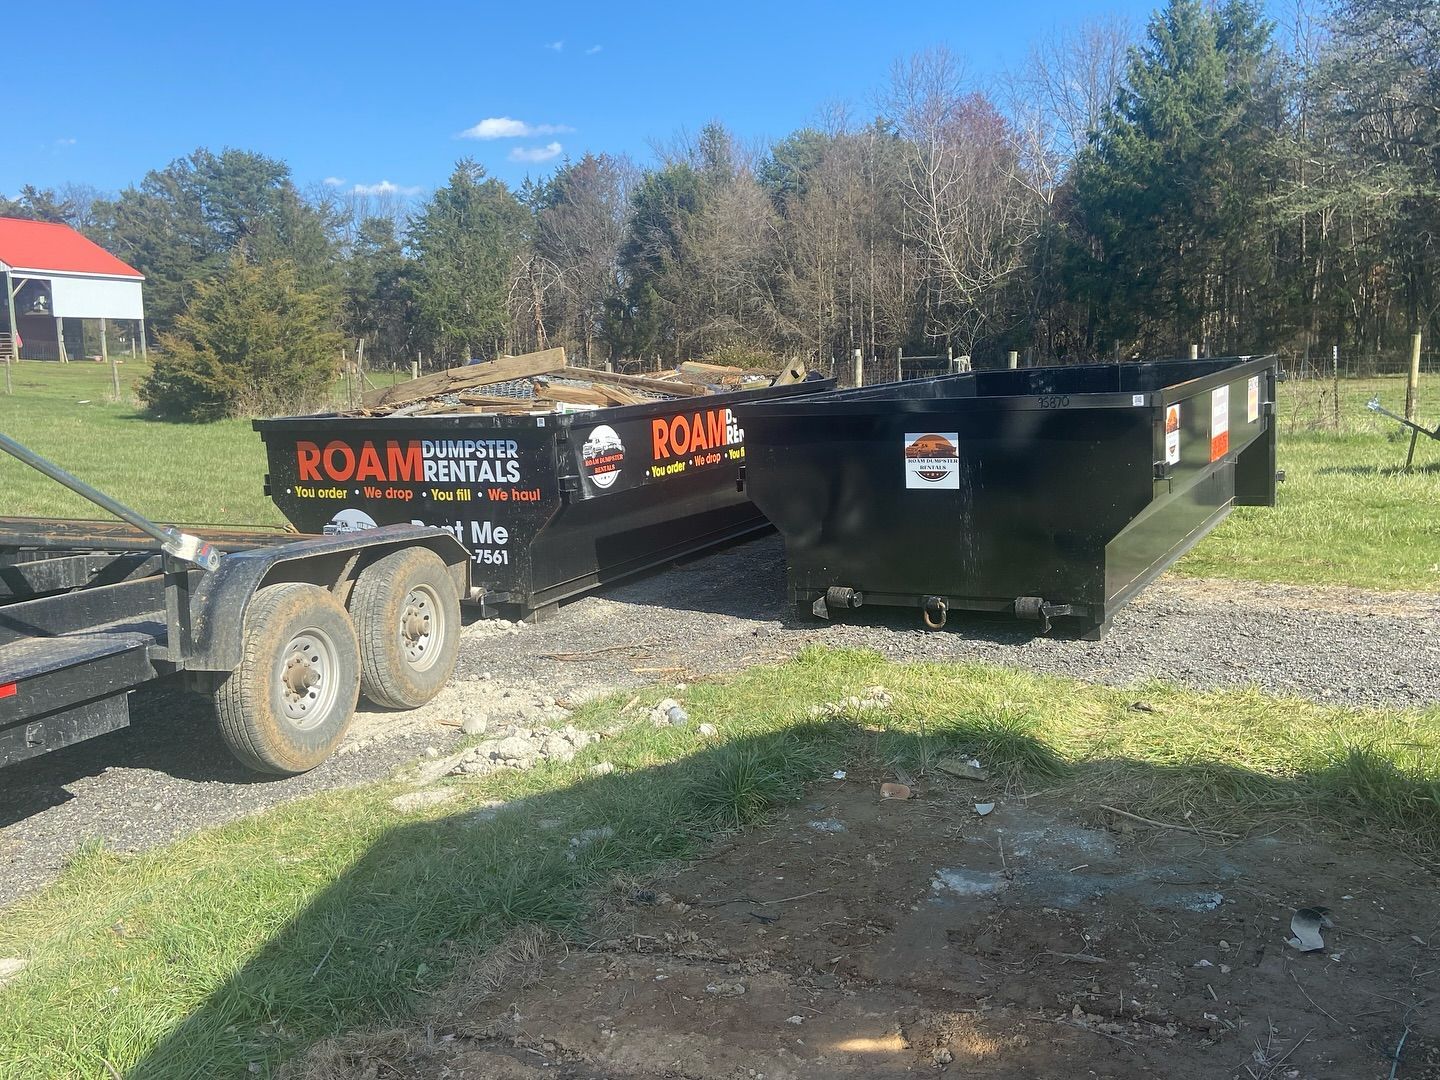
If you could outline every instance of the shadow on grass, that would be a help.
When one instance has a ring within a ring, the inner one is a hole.
[[[973,721],[951,721],[923,736],[878,731],[850,718],[813,722],[704,749],[669,764],[581,780],[561,789],[432,820],[397,824],[158,1043],[127,1075],[138,1079],[244,1075],[257,1067],[267,1072],[321,1037],[368,1025],[400,1023],[415,1016],[457,963],[470,962],[521,925],[539,925],[585,940],[585,919],[599,891],[619,880],[653,873],[664,861],[695,856],[715,835],[751,824],[837,769],[872,764],[877,773],[893,762],[924,770],[942,755],[974,753],[1014,780],[1063,781],[1070,769],[1050,746],[1030,735],[1022,715]],[[1314,773],[1286,779],[1219,762],[1161,766],[1124,759],[1086,764],[1087,802],[1103,801],[1102,791],[1143,810],[1147,797],[1183,797],[1196,807],[1317,811],[1418,836],[1440,824],[1440,784],[1417,784],[1374,755],[1358,750]]]
[[[1327,466],[1317,470],[1318,475],[1348,475],[1373,477],[1378,476],[1387,478],[1411,475],[1433,475],[1440,474],[1440,462],[1416,463],[1408,470],[1400,463],[1385,466],[1367,465]]]

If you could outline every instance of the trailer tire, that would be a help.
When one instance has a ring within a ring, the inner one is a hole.
[[[361,664],[360,683],[362,695],[379,706],[400,709],[413,709],[431,700],[449,681],[459,649],[460,599],[450,571],[441,558],[427,548],[412,547],[396,550],[366,567],[360,574],[350,595],[349,608],[358,634]]]
[[[360,661],[355,630],[345,609],[327,590],[307,583],[280,583],[257,590],[246,611],[242,626],[242,660],[212,693],[220,732],[229,749],[241,762],[261,772],[288,776],[306,772],[323,762],[339,744],[349,726],[358,700]]]

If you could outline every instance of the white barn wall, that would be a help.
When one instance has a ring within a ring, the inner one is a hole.
[[[47,272],[44,276],[50,280],[53,315],[66,318],[144,319],[141,280],[123,281],[94,277]]]

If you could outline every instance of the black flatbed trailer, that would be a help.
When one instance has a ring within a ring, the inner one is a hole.
[[[406,524],[338,535],[310,536],[256,529],[207,528],[206,539],[156,525],[2,435],[0,448],[122,518],[123,522],[0,518],[0,767],[127,726],[131,690],[159,679],[180,679],[211,696],[222,736],[238,759],[259,771],[291,775],[317,766],[341,742],[361,695],[392,708],[415,708],[439,691],[453,670],[460,628],[459,599],[469,592],[469,555],[445,530]]]

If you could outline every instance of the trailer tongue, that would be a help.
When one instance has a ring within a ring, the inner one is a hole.
[[[7,437],[0,436],[0,448],[125,522],[59,522],[21,518],[0,519],[0,767],[128,725],[128,693],[146,682],[175,675],[211,695],[222,737],[239,760],[260,771],[283,774],[307,771],[328,756],[346,734],[360,692],[383,706],[415,707],[434,695],[449,678],[458,645],[459,597],[469,591],[468,558],[459,543],[442,530],[406,525],[341,536],[303,537],[263,531],[223,530],[225,554],[203,538],[155,523]]]

